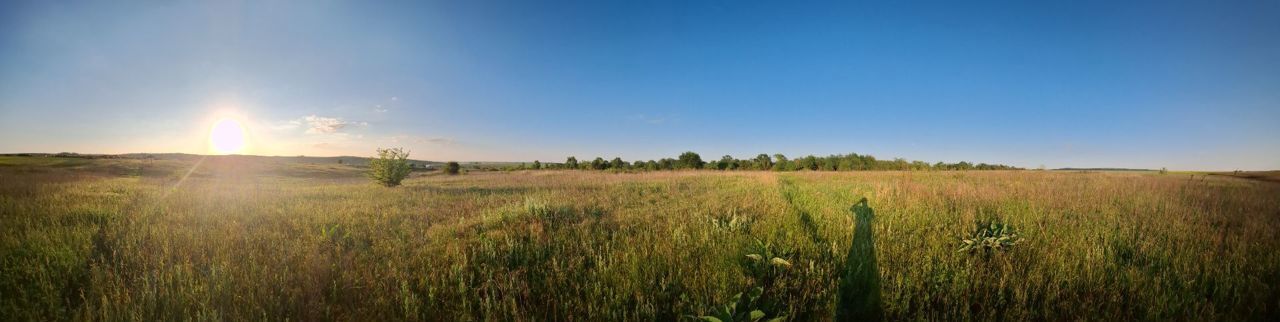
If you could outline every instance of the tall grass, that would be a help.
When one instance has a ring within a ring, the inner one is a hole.
[[[550,171],[411,177],[399,188],[380,187],[363,180],[356,169],[340,165],[268,164],[261,160],[212,157],[184,181],[180,178],[194,162],[99,160],[60,167],[20,158],[0,159],[0,315],[15,320],[83,319],[522,320],[576,319],[667,320],[710,312],[734,294],[760,289],[759,308],[772,316],[785,315],[794,320],[829,320],[835,316],[840,283],[858,224],[849,207],[865,196],[874,208],[874,248],[883,316],[890,319],[1169,319],[1260,320],[1275,316],[1280,305],[1279,272],[1280,185],[1232,178],[1189,179],[1181,175],[1033,172],[722,173],[693,171],[634,174]],[[1017,228],[1024,240],[1009,250],[981,257],[954,251],[975,223],[992,215]],[[762,274],[747,255],[761,252],[760,243],[791,266]]]

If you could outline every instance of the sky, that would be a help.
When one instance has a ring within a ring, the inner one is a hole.
[[[854,153],[928,161],[1000,163],[1024,167],[1118,167],[1199,170],[1280,169],[1280,1],[833,1],[479,1],[102,1],[6,1],[0,4],[0,153],[67,151],[85,153],[173,152],[210,153],[210,130],[219,119],[241,122],[248,138],[243,153],[264,155],[369,156],[379,147],[405,147],[414,159],[476,161],[563,161],[566,156],[656,160],[692,150],[709,159],[779,153],[790,156]]]

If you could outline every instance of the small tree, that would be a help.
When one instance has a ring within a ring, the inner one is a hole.
[[[536,170],[542,168],[542,164],[537,160],[536,159],[533,163],[532,168]]]
[[[402,180],[406,178],[411,171],[407,158],[409,153],[404,151],[400,148],[391,148],[387,149],[377,149],[378,157],[370,160],[368,176],[372,179],[381,184],[388,187],[399,186]]]
[[[628,164],[619,157],[616,157],[610,161],[610,168],[617,169],[621,170],[626,168]]]
[[[565,163],[565,167],[569,169],[578,169],[579,167],[578,161],[575,157],[571,156],[567,158]]]
[[[456,175],[460,173],[460,166],[459,162],[451,161],[446,164],[446,165],[444,170],[446,174],[452,175]]]

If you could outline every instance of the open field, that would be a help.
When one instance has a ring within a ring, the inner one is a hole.
[[[875,285],[885,318],[897,320],[1161,320],[1269,320],[1280,314],[1280,183],[1221,176],[1119,172],[1087,173],[1042,171],[928,172],[765,172],[669,171],[638,173],[579,171],[476,172],[459,176],[417,173],[396,189],[373,185],[350,165],[301,164],[224,156],[194,161],[2,157],[0,161],[0,315],[10,320],[181,320],[185,319],[276,320],[672,320],[727,304],[735,294],[761,287],[756,309],[793,320],[832,320],[856,225],[850,206],[865,196],[876,213],[864,228],[877,270],[867,285]],[[979,221],[1009,223],[1024,240],[1005,251],[970,253],[956,250]],[[751,260],[750,254],[781,258],[789,266]]]

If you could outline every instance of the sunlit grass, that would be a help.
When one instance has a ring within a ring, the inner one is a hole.
[[[79,319],[342,319],[347,320],[672,319],[709,312],[735,294],[767,286],[759,301],[761,310],[798,320],[831,319],[836,309],[837,290],[854,229],[850,206],[864,196],[876,211],[872,226],[884,315],[891,319],[1074,319],[1113,320],[1194,317],[1210,320],[1258,319],[1277,314],[1279,272],[1280,184],[1231,178],[1127,173],[995,172],[876,172],[872,173],[674,172],[619,174],[576,171],[489,173],[449,176],[415,174],[397,189],[377,186],[362,178],[358,168],[326,164],[277,163],[248,157],[212,157],[179,186],[175,183],[195,161],[75,160],[0,157],[0,315],[18,320]],[[994,218],[1015,228],[1022,239],[1015,247],[986,256],[955,251],[977,222]],[[748,255],[761,253],[760,242],[791,265],[776,275],[760,275]]]

